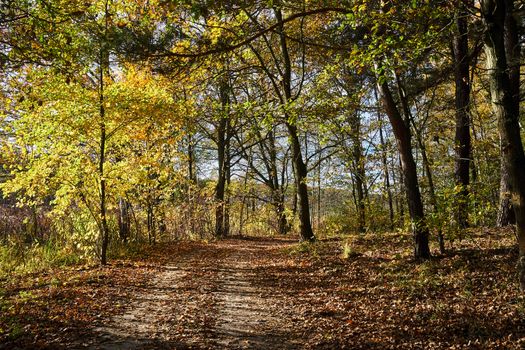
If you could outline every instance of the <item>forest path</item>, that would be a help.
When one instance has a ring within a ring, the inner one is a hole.
[[[117,350],[122,349],[274,349],[294,349],[300,346],[291,328],[293,315],[279,306],[280,291],[258,283],[264,273],[264,265],[268,263],[268,255],[290,245],[294,241],[243,239],[229,239],[183,250],[172,256],[159,270],[155,277],[130,303],[123,314],[113,317],[107,325],[96,329],[97,335],[89,345],[89,349]]]
[[[303,349],[307,350],[368,349],[525,349],[524,298],[515,285],[515,262],[518,254],[510,230],[500,234],[480,234],[463,248],[424,264],[415,264],[411,259],[411,236],[407,234],[369,234],[348,239],[326,239],[314,244],[298,244],[291,240],[264,238],[230,239],[211,243],[182,241],[148,247],[131,260],[115,259],[107,266],[76,266],[31,275],[0,288],[0,350],[48,349]],[[23,332],[16,340],[9,335],[2,336],[1,329]],[[342,255],[348,244],[352,250],[346,258]]]
[[[215,293],[217,300],[217,315],[213,333],[215,342],[219,348],[232,349],[297,349],[299,345],[292,335],[291,328],[291,315],[283,315],[279,303],[281,295],[279,291],[257,283],[260,271],[261,264],[260,255],[267,256],[267,251],[282,248],[287,244],[280,241],[256,241],[228,240],[220,244],[226,253],[219,265],[218,276],[218,287]]]

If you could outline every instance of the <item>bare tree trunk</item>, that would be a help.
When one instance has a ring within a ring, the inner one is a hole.
[[[435,213],[439,212],[439,209],[435,189],[432,172],[429,161],[427,156],[426,147],[422,138],[421,134],[416,130],[416,138],[418,143],[421,150],[423,166],[425,170],[425,174],[427,178],[429,189],[430,198],[430,202]],[[442,228],[439,226],[435,229],[437,229],[438,241],[441,255],[445,253],[445,248],[443,232]]]
[[[107,265],[107,250],[109,242],[109,230],[107,220],[106,186],[105,169],[104,170],[106,151],[106,131],[105,100],[105,91],[104,78],[109,69],[109,52],[107,46],[107,37],[109,14],[108,3],[106,0],[105,7],[105,25],[103,42],[101,44],[99,63],[99,129],[100,133],[99,144],[99,160],[98,169],[100,181],[100,220],[101,251],[101,265]]]
[[[509,167],[506,163],[503,152],[501,152],[500,180],[499,197],[499,206],[497,216],[496,225],[499,227],[503,227],[515,224],[515,218],[510,195],[509,174]]]
[[[411,141],[411,134],[409,126],[400,113],[393,98],[389,87],[383,76],[378,79],[378,91],[381,97],[382,102],[393,129],[394,134],[396,138],[400,157],[410,217],[412,224],[414,240],[414,255],[416,259],[429,259],[431,255],[429,247],[429,232],[426,224],[422,200],[418,182],[416,164],[413,157]]]
[[[188,134],[187,141],[187,161],[188,159],[187,167],[187,173],[188,181],[191,183],[195,183],[197,182],[197,178],[195,170],[195,154],[193,142],[191,134]]]
[[[278,232],[283,235],[287,234],[289,227],[286,216],[284,201],[284,191],[283,186],[284,184],[279,182],[279,179],[277,165],[277,155],[275,135],[274,130],[272,130],[268,133],[269,151],[269,164],[268,164],[270,172],[269,177],[269,185],[271,185],[272,197],[273,204],[276,212],[278,224]]]
[[[156,241],[155,223],[154,210],[154,206],[152,202],[152,198],[148,198],[147,209],[147,224],[148,240],[150,244],[154,244]]]
[[[456,220],[460,228],[464,228],[468,227],[468,187],[470,183],[469,172],[471,149],[470,124],[470,95],[468,41],[468,32],[467,21],[468,13],[462,1],[458,0],[456,4],[455,18],[456,30],[453,40],[453,53],[455,64],[454,76],[455,78],[455,95],[456,121],[455,144],[456,159],[455,172],[455,179],[456,185],[460,187],[460,191],[457,195],[457,205]]]
[[[317,219],[316,221],[317,225],[316,230],[318,231],[320,230],[321,218],[321,211],[322,183],[321,174],[322,166],[321,168],[322,162],[322,154],[319,138],[317,144],[318,150],[317,148],[318,156],[317,178],[317,198],[316,202],[317,208]]]
[[[292,160],[294,164],[295,185],[297,192],[298,209],[300,234],[302,240],[309,241],[315,240],[311,224],[308,194],[308,189],[306,181],[307,179],[307,168],[303,160],[301,152],[299,139],[296,126],[289,123],[286,123],[289,133],[292,146]]]
[[[119,198],[119,213],[118,217],[119,235],[120,239],[124,242],[128,241],[130,234],[130,227],[131,223],[129,210],[130,204],[123,198]]]
[[[352,147],[352,160],[354,167],[353,174],[357,197],[356,200],[356,205],[358,217],[358,232],[362,233],[365,232],[366,221],[365,206],[365,195],[364,184],[365,172],[363,156],[363,151],[361,143],[360,126],[360,119],[358,113],[351,114],[350,120]]]
[[[227,77],[224,77],[220,84],[219,88],[220,98],[222,109],[216,132],[217,141],[218,165],[219,166],[217,183],[215,189],[216,212],[215,219],[215,236],[219,237],[223,237],[227,235],[229,227],[226,227],[225,220],[229,220],[229,216],[226,212],[226,207],[225,198],[227,182],[227,177],[229,165],[229,157],[228,153],[229,149],[229,106],[230,102],[229,89]]]
[[[520,133],[519,116],[519,105],[516,105],[512,81],[509,76],[509,63],[507,59],[505,44],[505,26],[509,32],[513,28],[508,24],[509,16],[513,10],[513,0],[481,0],[482,17],[486,25],[485,38],[485,50],[487,66],[489,77],[492,106],[494,113],[498,118],[501,143],[503,155],[509,171],[509,187],[516,220],[516,226],[519,250],[519,257],[517,266],[519,275],[520,289],[525,292],[525,156]]]
[[[400,221],[403,225],[404,224],[405,218],[405,202],[404,198],[402,194],[404,193],[406,198],[406,192],[404,182],[404,178],[401,159],[398,152],[398,167],[394,170],[398,170],[399,182],[399,192],[402,196],[396,195],[396,199]]]
[[[217,182],[215,188],[215,199],[216,205],[215,214],[215,236],[220,237],[224,237],[224,199],[226,182],[225,175],[225,148],[224,131],[223,131],[225,120],[222,116],[217,129],[218,139],[217,143],[218,151],[218,163],[219,167],[218,176]]]
[[[512,13],[513,6],[512,2],[506,2],[510,5],[505,14],[504,33],[505,53],[506,53],[511,94],[514,107],[519,110],[520,96],[520,48],[517,24]],[[509,173],[508,164],[505,160],[502,153],[500,181],[499,207],[496,226],[502,227],[510,225],[516,222],[510,196]]]
[[[307,183],[307,179],[308,171],[303,159],[297,126],[291,122],[292,118],[285,111],[284,116],[286,121],[285,124],[288,131],[291,144],[295,183],[297,191],[299,222],[300,235],[301,240],[310,241],[315,241],[315,236],[312,229],[310,213],[309,199]],[[280,23],[277,28],[279,33],[281,50],[284,63],[284,68],[282,76],[283,80],[282,84],[284,95],[284,103],[292,102],[292,90],[291,86],[292,72],[292,66],[287,45],[287,39],[284,30],[284,26],[282,12],[280,8],[274,8],[274,12],[277,20]]]
[[[399,97],[402,105],[406,120],[411,122],[415,133],[417,144],[421,152],[422,159],[424,171],[425,175],[426,175],[429,187],[431,205],[432,205],[434,212],[438,212],[439,209],[435,192],[435,188],[431,169],[429,160],[428,159],[426,149],[421,133],[416,126],[411,114],[406,97],[400,78],[396,75],[396,80],[398,88]],[[440,252],[445,253],[444,239],[441,227],[438,227],[437,229]]]
[[[230,164],[229,156],[228,157],[226,173],[226,187],[224,204],[224,236],[229,236],[230,234],[230,212],[231,198],[230,193],[231,173],[230,168],[229,164]],[[229,154],[229,150],[228,153]]]
[[[138,220],[134,209],[133,206],[131,206],[129,207],[131,214],[131,216],[135,225],[135,240],[138,241],[139,241],[139,237],[141,230],[140,225]],[[128,202],[129,204],[129,201]]]
[[[386,145],[383,134],[383,124],[380,112],[378,111],[379,131],[381,150],[381,157],[385,179],[385,189],[387,194],[387,198],[389,210],[389,214],[390,230],[393,230],[394,226],[394,212],[392,194],[390,182],[390,177],[387,159],[386,149]],[[375,90],[376,94],[376,100],[378,99],[377,94],[377,90]]]

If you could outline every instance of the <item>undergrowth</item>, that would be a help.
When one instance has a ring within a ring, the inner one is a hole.
[[[44,243],[37,242],[30,245],[0,245],[0,280],[13,275],[31,273],[56,267],[78,264],[84,260],[73,248],[66,246],[60,246],[51,241]]]
[[[318,250],[323,243],[319,241],[313,242],[303,241],[305,242],[300,242],[289,247],[283,248],[283,252],[291,256],[305,255],[315,257],[319,255]]]

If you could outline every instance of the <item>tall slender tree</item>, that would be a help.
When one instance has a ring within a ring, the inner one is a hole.
[[[468,20],[469,14],[467,8],[468,4],[461,0],[456,1],[456,9],[454,14],[455,28],[453,39],[454,72],[455,90],[455,109],[456,121],[455,144],[456,159],[455,172],[455,181],[459,189],[457,196],[458,203],[457,208],[456,219],[460,228],[465,228],[468,224],[468,188],[470,179],[469,175],[471,151],[470,122],[470,81],[468,35]]]

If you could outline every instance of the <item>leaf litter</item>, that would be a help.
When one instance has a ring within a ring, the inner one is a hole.
[[[454,242],[443,256],[434,251],[434,259],[417,265],[410,257],[410,239],[399,233],[366,235],[326,240],[311,245],[299,244],[288,238],[236,238],[213,242],[177,242],[150,247],[142,259],[113,261],[108,267],[79,266],[12,278],[3,282],[0,294],[0,349],[53,349],[68,348],[109,349],[371,349],[520,349],[525,347],[525,298],[517,291],[515,267],[517,253],[512,235],[506,230],[472,231],[465,240]],[[343,254],[350,248],[352,254]]]

